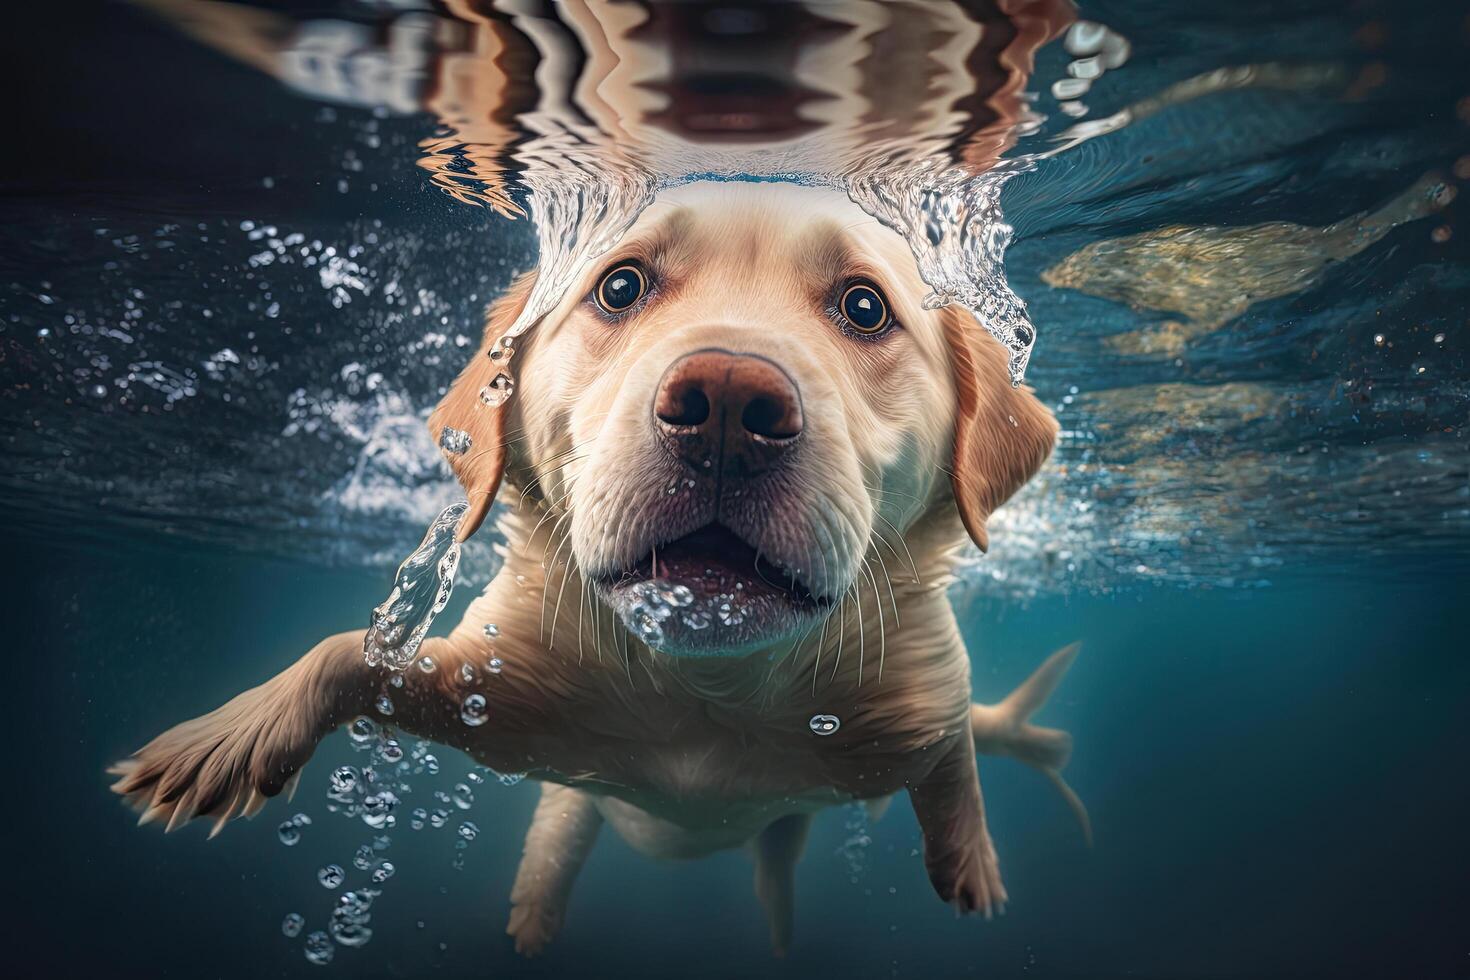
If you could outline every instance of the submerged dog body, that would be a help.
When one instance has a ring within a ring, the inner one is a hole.
[[[493,310],[484,346],[430,419],[471,436],[471,451],[450,459],[473,504],[460,533],[472,533],[505,475],[514,507],[501,521],[504,567],[449,636],[429,639],[398,689],[363,661],[361,630],[329,638],[282,674],[210,714],[172,729],[117,766],[117,790],[152,819],[214,818],[217,828],[290,785],[322,736],[390,694],[394,727],[459,748],[496,770],[527,771],[546,783],[512,895],[511,929],[521,950],[537,951],[558,928],[573,879],[604,820],[646,855],[683,858],[753,842],[757,885],[779,951],[790,942],[793,874],[812,814],[828,805],[907,792],[924,833],[926,866],[938,894],[963,910],[989,910],[1006,899],[981,800],[975,753],[1010,754],[1055,776],[1070,751],[1067,735],[1027,724],[1067,668],[1076,649],[1061,651],[1000,706],[971,705],[969,660],[944,591],[964,532],[985,548],[985,518],[1031,476],[1051,450],[1056,423],[1028,391],[1010,386],[1003,349],[964,313],[922,308],[924,289],[904,242],[836,193],[795,187],[703,185],[669,193],[646,212],[603,266],[589,270],[515,354],[518,394],[499,408],[478,397],[501,368],[489,355],[529,291],[525,279]],[[500,673],[487,672],[493,623]]]

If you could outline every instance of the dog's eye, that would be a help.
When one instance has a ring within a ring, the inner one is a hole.
[[[886,300],[876,287],[866,282],[857,282],[848,286],[841,296],[838,307],[843,317],[855,332],[869,336],[881,333],[890,326],[892,320]]]
[[[607,272],[600,281],[594,293],[596,301],[603,311],[609,313],[618,313],[628,309],[641,298],[647,290],[647,280],[641,269],[631,264],[622,264]]]

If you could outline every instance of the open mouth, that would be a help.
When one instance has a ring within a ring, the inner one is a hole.
[[[737,655],[784,636],[827,608],[831,600],[813,594],[797,576],[763,558],[750,543],[720,524],[709,524],[687,535],[654,548],[631,567],[604,577],[596,587],[617,611],[627,627],[651,647],[677,654],[715,656]]]

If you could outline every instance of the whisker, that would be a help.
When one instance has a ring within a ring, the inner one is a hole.
[[[819,638],[816,656],[814,660],[811,694],[815,698],[817,687],[818,673],[825,646],[825,639],[828,627],[831,621],[833,611],[829,610],[828,614],[822,618],[822,631]]]
[[[592,620],[594,651],[600,664],[602,660],[602,653],[600,643],[600,638],[597,631],[595,596],[588,593],[587,580],[579,575],[581,586],[581,596],[579,600],[579,652],[582,616],[582,607],[585,606],[588,612],[588,618]]]
[[[548,641],[548,647],[554,648],[554,643],[556,628],[559,621],[559,612],[564,592],[571,569],[571,563],[569,559],[566,564],[558,591],[552,617],[551,635]],[[569,533],[565,540],[570,541]],[[559,545],[557,551],[561,551]]]
[[[522,440],[522,435],[511,438],[505,438],[500,442],[487,445],[473,452],[466,459],[462,461],[462,465],[467,465],[486,454],[498,450],[508,453],[510,448]],[[520,431],[524,434],[524,427]]]
[[[863,612],[863,605],[861,599],[861,580],[855,577],[853,586],[858,622],[859,656],[858,671],[858,686],[860,687],[863,681],[865,653],[865,624]]]
[[[871,568],[871,563],[865,559],[863,565],[874,590],[874,598],[879,616],[880,641],[879,664],[877,681],[881,684],[886,648],[886,631],[881,600],[876,581]]]
[[[517,507],[524,505],[527,496],[545,479],[573,464],[587,459],[590,454],[584,453],[564,459],[553,466],[549,460],[532,468],[538,472],[537,476],[526,484],[517,500]],[[559,459],[566,454],[559,454],[551,459]]]
[[[580,593],[578,603],[578,624],[577,628],[578,642],[578,663],[580,664],[583,659],[583,637],[582,626],[583,620],[582,616],[585,603],[586,593],[586,584],[585,580],[579,576],[580,586]]]
[[[556,519],[549,533],[548,545],[555,543],[557,548],[547,551],[542,563],[543,572],[551,571],[553,562],[562,545],[570,541],[570,528],[561,538],[559,542],[557,536],[563,529],[572,516],[572,511],[564,511]]]
[[[875,509],[874,516],[892,529],[899,542],[903,546],[915,584],[923,584],[914,560],[901,531]],[[897,558],[897,552],[890,543],[890,548]]]
[[[873,548],[872,553],[879,563],[883,574],[883,578],[889,592],[891,605],[895,616],[895,629],[901,628],[900,618],[892,581],[881,551],[877,548]],[[875,534],[875,539],[881,540],[881,535]],[[880,680],[881,678],[881,662],[880,664]],[[881,598],[879,598],[880,606],[881,613]]]
[[[525,554],[529,554],[530,544],[541,527],[547,520],[558,516],[558,509],[570,495],[571,489],[570,485],[560,501],[553,502],[548,500],[546,512],[533,528],[527,539]],[[570,513],[569,507],[564,513]]]
[[[838,606],[840,616],[838,638],[838,646],[829,683],[836,678],[845,641],[846,619],[845,608],[847,599],[852,590],[851,584],[844,592]]]

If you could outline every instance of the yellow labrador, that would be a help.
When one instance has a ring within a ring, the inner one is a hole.
[[[450,459],[473,504],[461,533],[471,534],[503,479],[515,490],[499,523],[505,564],[450,635],[423,644],[437,670],[409,669],[392,693],[394,727],[453,746],[497,770],[528,771],[545,785],[514,888],[510,930],[522,951],[536,952],[559,928],[572,882],[603,821],[648,856],[689,857],[752,843],[757,886],[778,952],[790,943],[794,868],[814,813],[831,805],[907,792],[924,834],[924,861],[938,896],[963,910],[987,912],[1006,899],[982,804],[975,753],[1010,754],[1055,776],[1071,750],[1067,734],[1027,723],[1070,664],[1075,647],[1056,653],[1024,686],[996,707],[971,704],[970,663],[945,592],[967,535],[985,549],[987,517],[1034,474],[1050,453],[1058,426],[1029,389],[1011,387],[1003,349],[966,312],[922,308],[926,291],[906,243],[835,191],[767,184],[698,183],[664,194],[528,335],[516,355],[517,394],[501,407],[486,406],[477,395],[499,369],[487,354],[526,300],[532,277],[522,278],[491,312],[483,346],[432,415],[430,429],[468,432],[472,450]],[[386,672],[365,665],[361,630],[329,637],[283,673],[208,714],[170,729],[114,768],[118,794],[171,829],[198,816],[222,825],[291,786],[321,738],[359,714],[373,715]],[[485,672],[491,622],[502,673]],[[486,708],[467,725],[461,710],[473,694]]]

